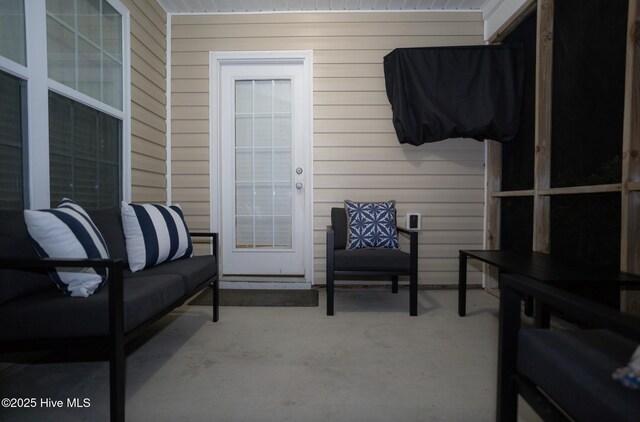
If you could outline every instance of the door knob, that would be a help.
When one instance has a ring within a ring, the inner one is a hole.
[[[297,183],[296,183],[295,187],[297,188],[295,189],[301,190],[303,188],[303,184],[299,182]]]

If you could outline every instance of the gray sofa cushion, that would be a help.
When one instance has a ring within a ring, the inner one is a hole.
[[[17,340],[27,338],[38,338],[42,339],[53,338],[103,336],[108,334],[108,282],[99,292],[87,298],[70,298],[63,295],[55,289],[8,302],[0,307],[0,339],[9,340]],[[158,274],[126,279],[123,284],[124,294],[124,328],[126,334],[171,305],[184,295],[184,283],[180,276],[171,274],[163,275]]]
[[[396,249],[375,249],[335,250],[335,258],[334,267],[336,271],[385,271],[408,272],[410,268],[410,254]]]
[[[530,379],[551,397],[564,410],[576,420],[593,421],[640,421],[640,392],[625,388],[613,380],[611,376],[615,369],[625,365],[637,345],[631,341],[605,330],[558,330],[522,329],[519,334],[518,347],[518,371]]]
[[[216,256],[195,256],[188,259],[181,259],[164,263],[154,267],[138,272],[132,273],[128,270],[125,271],[125,278],[151,277],[156,275],[171,274],[180,276],[184,284],[185,293],[189,293],[206,281],[212,278],[216,273]]]
[[[10,211],[2,210],[0,214],[0,257],[16,257],[39,258],[29,239],[27,230],[22,211]],[[54,290],[58,293],[53,282],[46,271],[31,272],[0,269],[0,304],[22,296],[50,290]]]

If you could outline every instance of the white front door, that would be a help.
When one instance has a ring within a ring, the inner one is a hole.
[[[219,182],[220,198],[221,271],[223,276],[289,276],[304,278],[311,270],[306,268],[307,257],[311,236],[308,214],[310,210],[307,192],[310,176],[310,112],[310,97],[307,93],[304,62],[300,60],[284,60],[271,57],[260,59],[219,61],[219,153],[220,178]]]

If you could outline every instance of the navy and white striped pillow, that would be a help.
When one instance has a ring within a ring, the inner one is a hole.
[[[57,208],[46,210],[24,210],[24,216],[28,231],[35,249],[41,257],[81,259],[88,258],[92,259],[109,258],[107,247],[103,237],[86,212],[78,205],[70,199],[64,198]],[[103,286],[108,276],[108,270],[104,268],[57,268],[49,274],[58,287],[64,294],[75,297],[88,297]]]
[[[156,204],[149,204],[139,205],[122,202],[121,212],[129,265],[132,272],[137,271],[157,265],[164,262],[192,256],[193,247],[187,226],[181,208],[177,205],[167,206]]]

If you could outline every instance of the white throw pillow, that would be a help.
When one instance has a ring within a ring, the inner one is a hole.
[[[156,204],[146,204],[140,205],[123,202],[121,208],[123,228],[125,236],[127,253],[130,269],[134,272],[157,265],[163,262],[190,257],[193,250],[191,239],[181,208],[177,205],[168,206]]]
[[[618,369],[612,374],[613,378],[626,387],[633,389],[640,389],[640,344],[636,349],[631,358],[627,366]]]
[[[24,210],[24,216],[28,231],[34,246],[40,256],[49,258],[92,259],[108,259],[109,255],[103,237],[86,212],[78,205],[70,199],[64,198],[57,208],[46,210]],[[104,268],[78,268],[60,267],[48,273],[61,291],[67,295],[75,297],[88,297],[99,289],[105,282],[108,276],[108,270]]]

